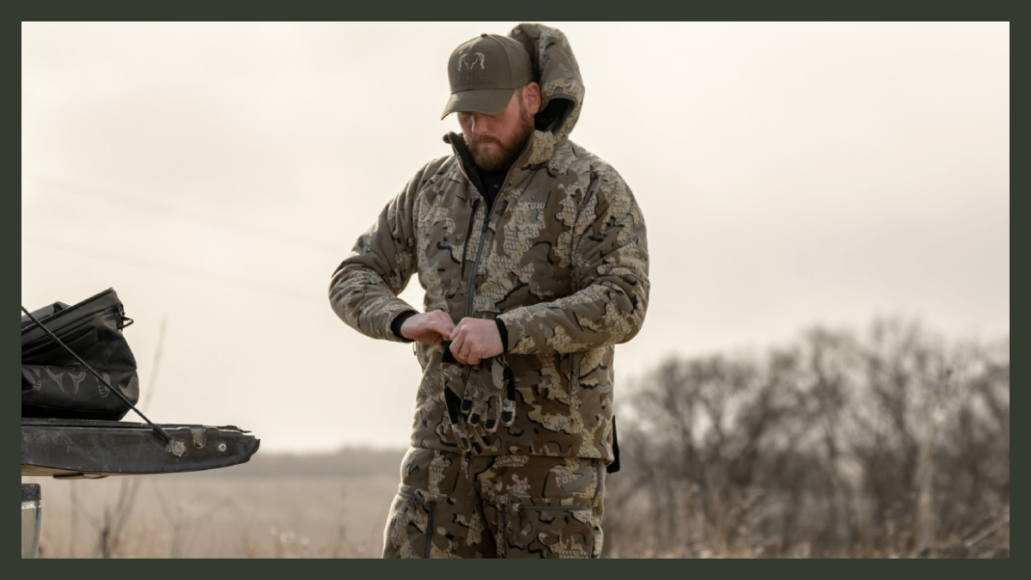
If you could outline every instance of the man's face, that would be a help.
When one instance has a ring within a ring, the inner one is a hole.
[[[458,117],[465,140],[476,165],[485,170],[496,171],[507,169],[515,162],[525,145],[533,130],[533,116],[527,108],[522,97],[523,90],[519,89],[514,93],[506,108],[502,113],[493,116],[472,112],[459,112]]]

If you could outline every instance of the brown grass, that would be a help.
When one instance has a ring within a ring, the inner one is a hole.
[[[110,542],[110,557],[145,558],[203,558],[378,557],[382,549],[382,533],[389,505],[396,493],[401,452],[383,452],[397,462],[390,471],[331,477],[302,472],[298,475],[229,475],[233,469],[244,470],[244,466],[224,470],[225,474],[187,474],[140,476],[137,502],[114,542]],[[40,555],[47,558],[103,557],[104,512],[119,503],[127,478],[63,481],[46,478],[23,478],[24,482],[42,484],[43,512]],[[311,456],[312,463],[340,456]],[[270,454],[262,463],[274,463],[280,458]]]
[[[768,354],[669,359],[646,376],[637,391],[620,390],[618,412],[623,471],[607,478],[604,557],[746,558],[761,557],[1009,557],[1009,340],[992,343],[947,342],[914,323],[880,319],[864,334],[818,328]],[[259,453],[246,465],[205,473],[82,481],[22,478],[42,485],[43,518],[40,557],[261,557],[379,557],[387,510],[396,492],[402,451],[347,450],[327,455],[294,456]]]

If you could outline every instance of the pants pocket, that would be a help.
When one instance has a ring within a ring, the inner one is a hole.
[[[415,495],[404,491],[399,491],[391,506],[384,536],[384,558],[430,558],[432,532],[434,524],[436,501],[421,499]]]
[[[586,504],[566,505],[543,505],[517,504],[505,511],[511,521],[505,522],[505,535],[507,542],[505,558],[595,558],[594,551],[597,527],[591,506]]]
[[[489,534],[485,534],[481,515],[473,502],[418,492],[413,494],[402,489],[395,498],[391,508],[384,539],[384,558],[474,558],[494,555],[494,547]]]

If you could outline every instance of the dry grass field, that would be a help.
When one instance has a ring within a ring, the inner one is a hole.
[[[175,558],[379,557],[382,547],[382,533],[387,510],[397,490],[399,465],[404,452],[374,452],[350,450],[330,455],[282,456],[258,453],[250,463],[215,472],[63,481],[50,478],[23,478],[24,483],[41,483],[43,514],[39,556],[46,558],[88,557]]]
[[[634,390],[622,393],[617,409],[622,470],[606,481],[604,557],[923,558],[1008,558],[1010,553],[1010,371],[1008,338],[989,342],[948,341],[913,322],[879,319],[864,333],[818,328],[803,333],[799,339],[767,353],[669,359],[644,377]],[[403,451],[345,449],[333,454],[294,456],[258,452],[249,464],[205,473],[70,481],[22,478],[42,485],[43,521],[41,557],[379,557],[387,509],[396,492]]]

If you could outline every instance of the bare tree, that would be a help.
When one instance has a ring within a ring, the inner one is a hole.
[[[621,404],[620,441],[624,471],[609,479],[611,500],[606,517],[607,554],[625,555],[902,556],[993,555],[1008,553],[1009,455],[1009,341],[989,347],[972,342],[948,342],[913,321],[877,319],[864,335],[818,327],[803,333],[797,341],[761,356],[745,355],[666,360],[645,377],[639,391]]]

